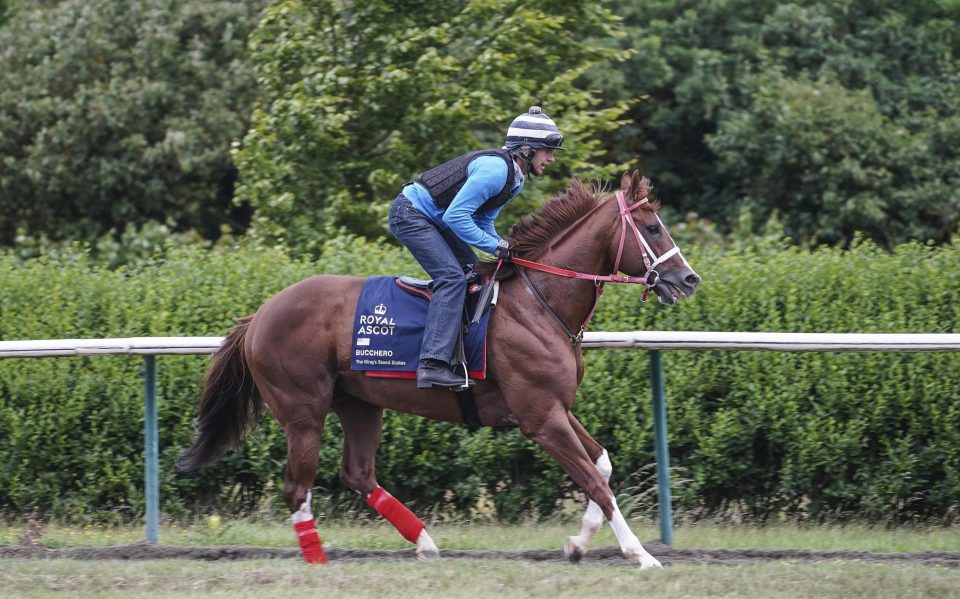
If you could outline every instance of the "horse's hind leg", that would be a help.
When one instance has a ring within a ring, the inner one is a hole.
[[[284,424],[285,435],[287,440],[287,462],[284,474],[284,486],[283,495],[285,502],[291,511],[291,516],[304,561],[308,563],[327,563],[311,508],[312,492],[317,470],[319,446],[322,430],[322,421],[318,424],[308,420]]]
[[[257,364],[260,377],[258,387],[264,400],[284,430],[287,443],[287,461],[284,477],[283,497],[289,509],[304,560],[308,563],[327,563],[311,508],[312,493],[319,462],[319,448],[326,416],[330,408],[333,388],[324,377],[317,377],[310,380],[309,384],[297,384],[296,378],[289,375],[289,371],[275,365]]]
[[[534,441],[560,464],[560,465],[586,493],[588,497],[599,505],[603,514],[610,522],[622,551],[627,558],[638,562],[642,568],[661,567],[660,562],[645,550],[639,540],[630,529],[619,509],[607,482],[599,473],[575,431],[567,411],[555,409],[531,421],[520,420],[520,427],[525,436]]]
[[[322,430],[322,423],[318,426],[310,422],[297,422],[285,427],[288,447],[284,486],[284,499],[292,513],[292,518],[304,560],[308,563],[327,563],[311,508],[312,492],[317,470],[319,446]]]
[[[347,396],[338,398],[333,410],[340,419],[344,437],[344,445],[340,475],[342,482],[349,488],[359,493],[375,511],[390,522],[404,538],[417,545],[416,555],[421,561],[439,557],[439,550],[417,516],[376,482],[375,465],[376,452],[380,442],[383,416],[383,409],[356,398]]]
[[[564,546],[564,554],[571,562],[578,562],[587,552],[590,541],[602,525],[604,518],[603,513],[599,505],[592,500],[588,500],[588,505],[581,521],[581,529],[578,535],[569,537]],[[570,411],[567,416],[573,430],[600,474],[608,484],[612,471],[612,466],[606,450],[591,436]]]

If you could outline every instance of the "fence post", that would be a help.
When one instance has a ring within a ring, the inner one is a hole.
[[[672,504],[669,475],[669,454],[667,434],[667,425],[662,360],[659,350],[650,350],[651,364],[651,378],[653,394],[653,399],[656,469],[661,542],[667,546],[672,546]]]
[[[158,455],[158,420],[155,355],[146,355],[144,366],[144,383],[145,391],[144,414],[145,460],[145,507],[147,523],[146,527],[147,539],[149,543],[158,543],[159,507],[159,478]]]

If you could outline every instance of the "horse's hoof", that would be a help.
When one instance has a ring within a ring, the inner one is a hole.
[[[641,569],[645,569],[662,568],[661,563],[655,558],[649,555],[640,558],[640,565]]]
[[[419,561],[424,562],[428,562],[438,560],[440,557],[440,553],[438,550],[430,549],[426,549],[422,550],[416,550],[416,557]]]
[[[422,562],[434,561],[440,558],[440,553],[437,546],[424,528],[420,533],[416,541],[417,545],[416,554],[417,559]]]
[[[566,559],[572,563],[579,563],[586,553],[586,550],[575,543],[571,540],[568,540],[564,545],[563,552]]]

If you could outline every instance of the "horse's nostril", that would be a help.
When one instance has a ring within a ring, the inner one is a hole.
[[[701,282],[701,278],[695,274],[690,274],[685,279],[686,283],[694,287],[698,286]]]

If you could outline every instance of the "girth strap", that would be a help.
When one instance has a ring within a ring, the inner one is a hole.
[[[519,272],[522,278],[535,297],[547,313],[562,329],[572,344],[579,344],[582,340],[582,332],[576,335],[569,327],[555,312],[549,305],[537,287],[533,283],[527,274],[525,269],[520,268]]]
[[[465,425],[470,433],[474,433],[482,426],[477,409],[474,394],[472,387],[467,388],[456,391],[457,400]]]

